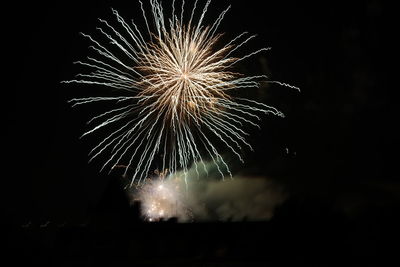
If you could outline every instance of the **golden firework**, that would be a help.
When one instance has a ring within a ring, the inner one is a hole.
[[[153,169],[168,169],[172,174],[181,168],[185,172],[191,164],[202,164],[205,169],[202,154],[212,160],[223,178],[226,174],[232,176],[229,169],[220,152],[221,148],[213,143],[218,142],[232,152],[242,161],[241,151],[243,145],[253,149],[244,137],[248,135],[243,125],[259,126],[254,122],[260,120],[259,113],[269,113],[280,116],[284,115],[275,108],[253,100],[229,96],[229,91],[245,88],[257,88],[261,80],[268,80],[265,75],[247,76],[233,71],[235,64],[269,48],[263,48],[243,56],[233,56],[241,47],[255,37],[245,32],[240,34],[225,45],[221,45],[222,34],[216,32],[229,7],[222,12],[211,26],[203,25],[203,19],[210,5],[210,0],[205,3],[198,19],[194,17],[198,2],[196,0],[192,8],[188,22],[184,25],[184,0],[178,13],[175,9],[175,1],[172,2],[172,17],[166,20],[161,3],[156,0],[150,0],[152,22],[155,26],[152,32],[143,4],[139,1],[148,32],[142,33],[134,22],[128,23],[113,9],[117,21],[116,27],[104,20],[100,20],[102,27],[97,28],[101,34],[97,39],[88,34],[81,34],[92,42],[91,48],[96,56],[75,63],[91,68],[92,72],[88,74],[78,74],[78,79],[70,80],[65,82],[100,85],[115,89],[122,95],[111,97],[92,97],[72,99],[73,105],[77,105],[102,101],[115,101],[116,107],[90,119],[89,124],[98,123],[83,135],[95,132],[104,127],[112,127],[111,134],[105,137],[90,153],[92,159],[107,151],[110,156],[103,166],[126,166],[124,175],[132,169],[132,183],[146,178]]]

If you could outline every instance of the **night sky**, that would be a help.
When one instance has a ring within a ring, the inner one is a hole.
[[[176,239],[171,246],[178,250],[186,244],[192,245],[196,242],[184,236],[195,231],[194,238],[200,238],[197,249],[202,256],[189,256],[187,261],[197,257],[208,262],[233,263],[238,244],[260,242],[256,250],[244,249],[241,262],[248,263],[253,259],[264,263],[284,261],[309,262],[318,259],[328,265],[339,257],[350,256],[358,264],[365,260],[378,263],[393,256],[395,249],[389,244],[396,239],[396,231],[400,222],[397,216],[400,206],[400,184],[396,167],[398,158],[395,84],[389,81],[389,71],[392,61],[390,46],[392,32],[388,8],[382,1],[324,1],[320,3],[285,1],[213,1],[205,22],[215,17],[230,3],[232,7],[219,28],[230,37],[244,31],[258,34],[257,38],[244,48],[243,53],[267,46],[273,49],[240,65],[249,74],[265,73],[274,79],[301,87],[301,93],[291,89],[274,85],[256,94],[263,102],[275,106],[286,114],[286,119],[269,116],[263,118],[261,131],[252,130],[250,140],[256,152],[245,151],[245,164],[232,168],[243,175],[268,177],[284,187],[289,197],[283,205],[278,207],[272,220],[254,225],[250,222],[183,225],[176,224],[140,226],[144,232],[162,232],[161,237],[150,236],[159,247],[148,266],[160,266],[168,245],[166,238]],[[111,7],[117,9],[124,18],[142,18],[138,3],[133,1],[70,2],[45,4],[14,4],[2,11],[9,14],[3,23],[7,29],[3,33],[6,74],[3,78],[2,105],[4,117],[2,130],[3,178],[3,222],[11,229],[7,238],[8,245],[30,255],[27,261],[40,260],[53,265],[56,258],[66,266],[76,262],[61,252],[66,245],[65,236],[80,236],[69,241],[78,246],[76,253],[93,257],[94,249],[86,251],[87,247],[96,246],[86,239],[103,236],[123,245],[134,243],[137,250],[146,251],[134,240],[143,240],[143,235],[113,238],[108,234],[122,228],[133,234],[134,213],[128,205],[117,174],[98,173],[102,160],[88,164],[88,152],[96,143],[96,137],[78,139],[86,128],[85,123],[89,117],[102,111],[91,107],[71,108],[68,100],[75,97],[100,95],[105,89],[71,84],[60,84],[82,70],[71,62],[86,58],[88,43],[78,32],[92,33],[98,25],[97,18],[112,19]],[[38,245],[41,257],[29,254],[26,242],[31,246]],[[46,231],[39,227],[49,221],[55,229]],[[111,242],[104,250],[118,250],[119,246]],[[215,233],[208,240],[201,236],[202,231]],[[52,251],[52,260],[48,260],[42,247]],[[170,258],[177,260],[181,254],[169,251]],[[118,253],[111,253],[109,261],[115,264]],[[93,221],[109,230],[95,230]],[[202,249],[203,245],[216,250],[215,254]],[[181,262],[167,266],[185,266]],[[90,266],[84,257],[83,266]]]

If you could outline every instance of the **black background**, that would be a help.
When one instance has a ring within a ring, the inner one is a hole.
[[[366,262],[380,264],[395,256],[396,246],[391,243],[397,238],[400,185],[395,167],[397,162],[396,138],[396,85],[389,82],[392,32],[388,7],[380,0],[343,2],[243,1],[214,1],[206,18],[211,22],[227,4],[233,4],[220,29],[231,36],[246,30],[259,36],[244,49],[249,52],[270,45],[272,50],[243,64],[251,74],[266,72],[274,79],[300,86],[302,92],[274,85],[269,87],[261,100],[280,109],[288,116],[284,119],[268,117],[262,121],[262,131],[254,131],[250,140],[257,150],[246,154],[245,174],[269,176],[285,187],[290,196],[270,222],[254,223],[249,222],[193,224],[183,225],[165,222],[151,225],[139,223],[133,210],[128,205],[116,174],[98,173],[99,163],[87,164],[87,153],[95,140],[79,139],[88,117],[97,111],[87,107],[73,110],[67,102],[71,98],[99,93],[96,89],[59,83],[70,78],[81,70],[72,62],[86,57],[88,44],[78,33],[92,33],[98,24],[97,18],[112,18],[111,7],[116,8],[124,18],[142,17],[137,1],[113,2],[109,1],[24,4],[17,2],[3,10],[4,71],[2,91],[3,125],[2,135],[4,208],[2,213],[8,234],[4,242],[27,262],[35,261],[55,266],[141,263],[148,266],[246,266],[262,263],[278,264],[290,262],[334,266],[350,256],[355,267]]]

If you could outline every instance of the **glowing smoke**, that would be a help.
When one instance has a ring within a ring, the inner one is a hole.
[[[190,213],[188,207],[186,206],[184,189],[181,180],[174,177],[170,179],[165,179],[161,178],[152,180],[148,179],[147,182],[140,186],[133,194],[134,199],[140,200],[142,204],[142,214],[145,220],[150,221],[158,221],[161,219],[178,218],[182,221],[188,221],[190,217]]]
[[[202,185],[198,187],[189,195],[188,204],[191,208],[196,220],[220,220],[224,221],[229,220],[237,221],[242,220],[249,220],[253,221],[266,220],[272,219],[275,207],[283,203],[287,196],[282,187],[266,177],[237,177],[232,180],[222,181],[211,181],[205,182],[199,181]]]
[[[248,220],[253,221],[268,220],[272,218],[276,207],[284,202],[288,196],[283,187],[267,177],[259,177],[239,176],[223,181],[217,178],[217,173],[202,173],[199,179],[193,166],[189,171],[186,186],[183,172],[177,173],[166,178],[154,179],[149,179],[146,184],[140,187],[139,190],[129,191],[129,193],[133,199],[141,201],[142,205],[142,213],[145,219],[149,221],[154,221],[176,217],[180,222],[193,221],[226,221],[230,220],[235,221]]]

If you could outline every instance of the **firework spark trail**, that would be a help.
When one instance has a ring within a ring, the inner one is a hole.
[[[199,1],[195,1],[188,24],[183,24],[185,9],[183,0],[179,11],[175,9],[175,0],[172,4],[172,16],[167,21],[164,17],[162,4],[155,0],[150,0],[151,10],[151,17],[155,26],[155,32],[151,32],[149,19],[142,2],[139,1],[148,33],[142,33],[133,21],[129,24],[120,16],[116,10],[112,10],[117,22],[115,26],[100,18],[101,27],[97,28],[101,37],[109,42],[108,46],[89,35],[81,34],[91,42],[90,48],[99,58],[87,57],[86,61],[78,61],[74,63],[93,69],[90,74],[78,74],[76,79],[63,82],[107,86],[122,92],[120,97],[97,97],[75,98],[70,101],[74,106],[91,103],[108,101],[118,106],[94,117],[87,122],[91,125],[96,122],[83,136],[93,133],[105,127],[117,127],[90,151],[90,161],[109,150],[110,156],[101,169],[108,168],[128,162],[125,173],[136,163],[131,179],[131,186],[135,181],[139,183],[147,177],[152,168],[168,169],[171,174],[180,169],[185,173],[193,162],[198,169],[198,162],[202,162],[203,151],[216,165],[222,177],[226,174],[232,175],[217,146],[209,136],[213,135],[242,161],[241,151],[243,145],[252,149],[251,145],[244,138],[249,134],[242,130],[244,124],[260,127],[255,121],[260,120],[259,114],[271,114],[284,117],[282,113],[273,107],[251,100],[229,96],[229,91],[242,88],[258,88],[261,81],[268,81],[265,75],[247,77],[231,70],[235,64],[270,48],[263,48],[240,57],[231,57],[233,53],[255,37],[244,31],[221,48],[217,48],[216,44],[223,35],[216,32],[229,8],[224,9],[211,26],[203,26],[203,20],[212,1],[207,0],[196,24],[195,11]],[[276,81],[271,82],[297,89],[296,87]],[[161,157],[162,165],[157,165],[157,157]],[[116,49],[120,53],[116,57]]]

